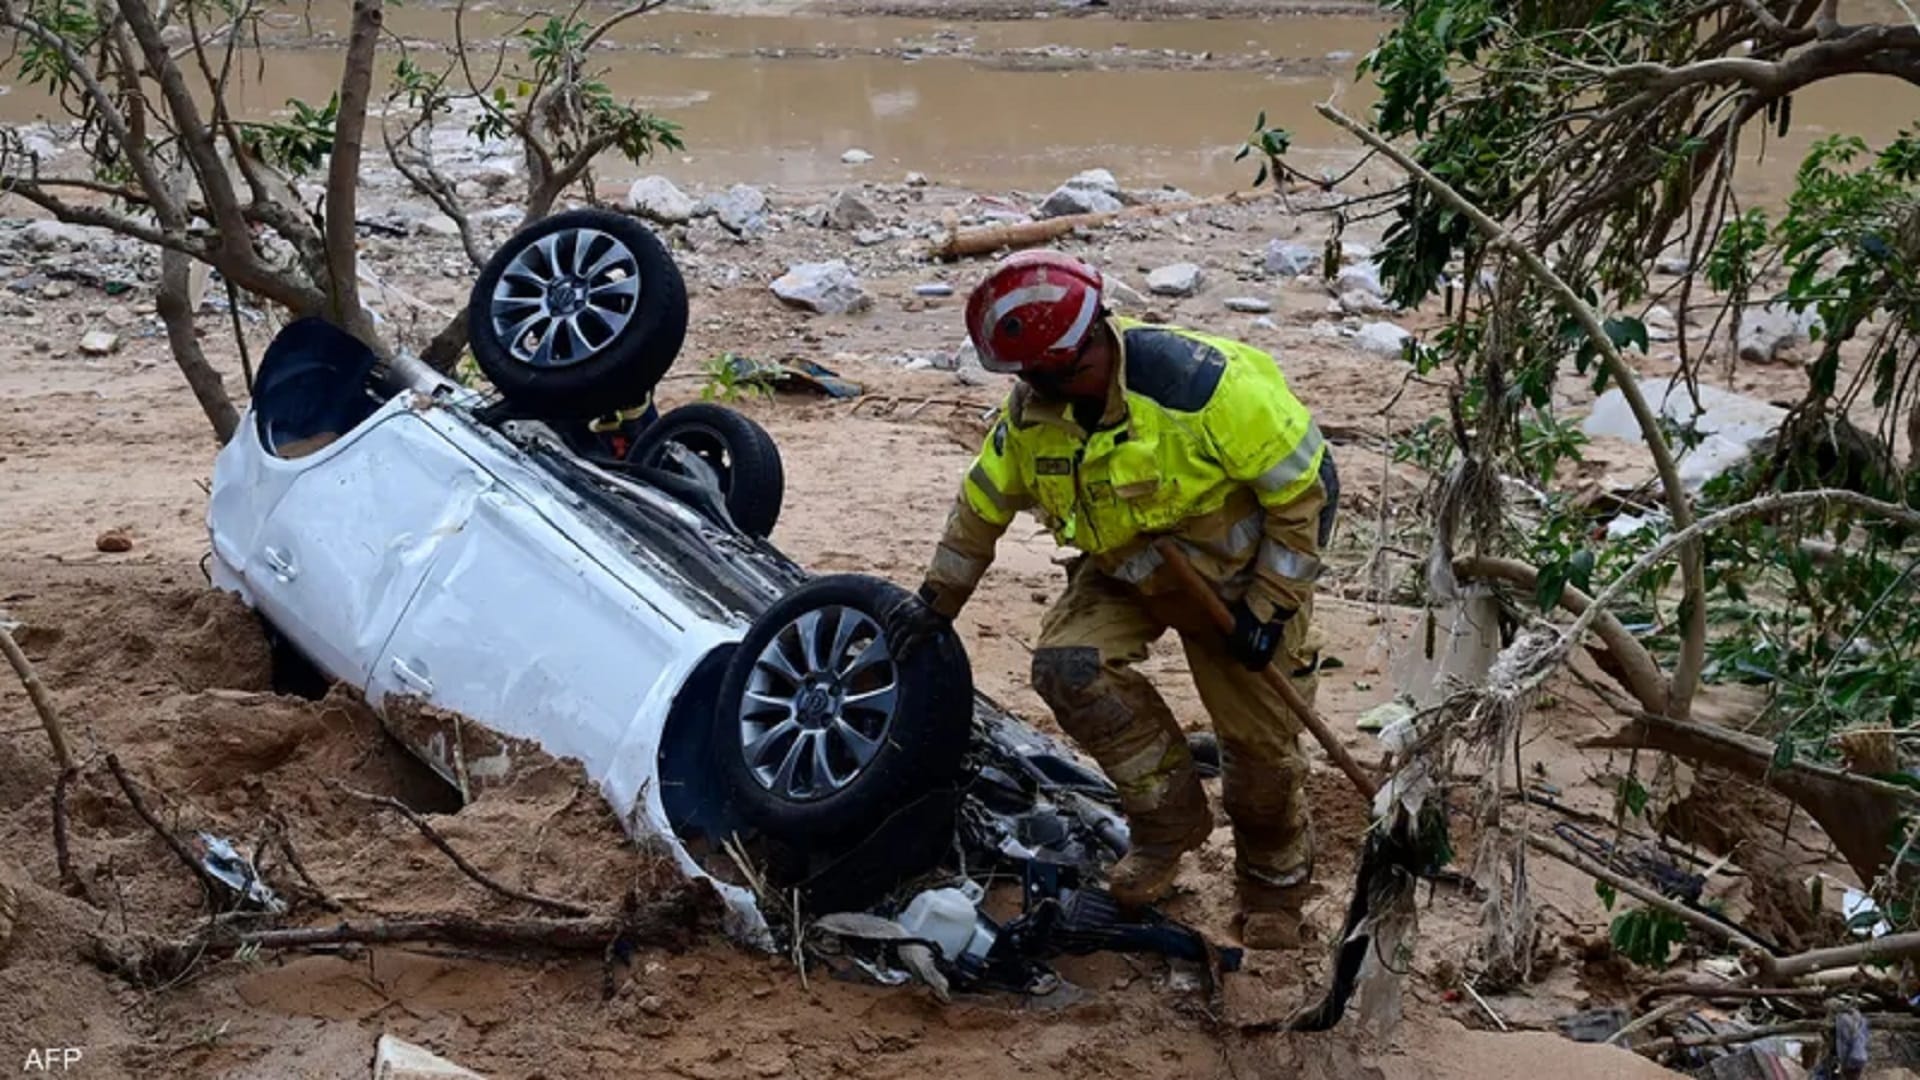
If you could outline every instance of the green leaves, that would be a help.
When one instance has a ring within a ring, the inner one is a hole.
[[[1271,175],[1277,178],[1283,167],[1280,160],[1291,148],[1292,134],[1285,128],[1268,128],[1267,123],[1267,114],[1263,109],[1258,115],[1252,131],[1234,157],[1237,163],[1256,151],[1263,155],[1253,186],[1257,188],[1263,186]]]
[[[1609,937],[1615,951],[1640,966],[1663,967],[1669,962],[1673,947],[1687,940],[1687,925],[1679,919],[1663,910],[1635,908],[1618,915],[1611,923]]]
[[[255,155],[297,176],[316,170],[333,147],[335,128],[339,113],[339,97],[336,91],[323,106],[316,108],[298,100],[288,100],[287,105],[292,115],[288,120],[271,123],[243,123],[239,125],[242,140]]]
[[[1602,329],[1615,348],[1624,352],[1630,346],[1637,346],[1643,354],[1649,352],[1650,342],[1648,331],[1641,319],[1625,316],[1619,316],[1606,319]]]

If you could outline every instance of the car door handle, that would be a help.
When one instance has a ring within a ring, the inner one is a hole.
[[[268,546],[264,551],[264,560],[272,570],[277,578],[284,583],[290,582],[297,577],[297,569],[289,555],[282,550]]]
[[[390,660],[390,667],[395,676],[403,683],[424,695],[431,695],[434,685],[431,679],[417,671],[401,658],[395,657]]]

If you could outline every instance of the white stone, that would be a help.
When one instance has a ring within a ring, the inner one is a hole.
[[[417,226],[418,231],[433,235],[445,237],[459,237],[459,227],[453,218],[444,214],[433,214],[421,220]]]
[[[1677,339],[1677,325],[1674,314],[1663,305],[1656,305],[1648,310],[1643,320],[1648,332],[1648,339],[1653,342],[1669,342]]]
[[[852,189],[843,189],[834,196],[828,206],[828,222],[831,227],[846,231],[854,231],[877,228],[881,223],[879,215]]]
[[[1255,328],[1267,331],[1276,331],[1280,328],[1272,318],[1262,315],[1251,320],[1250,325]]]
[[[1313,272],[1320,266],[1322,255],[1321,251],[1310,246],[1274,239],[1269,241],[1262,265],[1267,274],[1283,276],[1296,276]]]
[[[481,1075],[434,1054],[424,1048],[383,1033],[377,1045],[372,1080],[483,1080]]]
[[[923,187],[928,185],[929,181],[927,177],[922,173],[918,172],[909,172],[904,179],[904,183],[910,187]]]
[[[1384,357],[1399,358],[1404,355],[1404,345],[1412,336],[1406,330],[1391,322],[1373,322],[1362,325],[1353,338],[1354,345],[1364,352]]]
[[[1683,487],[1695,493],[1702,485],[1748,458],[1757,444],[1776,431],[1786,415],[1785,409],[1702,383],[1697,387],[1701,412],[1696,421],[1693,415],[1693,401],[1685,384],[1673,377],[1653,376],[1640,380],[1641,394],[1669,420],[1682,426],[1692,422],[1703,441],[1689,450],[1676,446],[1678,470]],[[1642,433],[1618,387],[1606,391],[1597,399],[1581,430],[1590,437],[1611,437],[1643,443]]]
[[[1175,297],[1193,296],[1200,288],[1205,277],[1201,267],[1192,263],[1179,263],[1155,269],[1147,277],[1148,291],[1156,295]]]
[[[635,181],[629,190],[627,202],[630,209],[640,216],[662,224],[684,224],[692,219],[699,204],[664,176],[646,176]]]
[[[862,149],[855,148],[845,151],[841,157],[842,163],[853,165],[864,164],[873,161],[873,155]]]
[[[949,284],[941,282],[931,282],[915,286],[914,291],[917,296],[937,298],[953,296],[954,288]]]
[[[116,352],[120,347],[120,339],[116,334],[105,330],[91,330],[82,336],[78,347],[82,353],[94,356],[104,356]]]
[[[1112,306],[1122,309],[1130,309],[1137,310],[1146,308],[1150,302],[1147,297],[1118,277],[1109,275],[1104,278],[1104,299]]]
[[[1334,282],[1334,290],[1339,296],[1351,292],[1362,292],[1377,300],[1384,300],[1385,292],[1381,279],[1378,265],[1369,259],[1340,267]]]
[[[1796,314],[1788,305],[1775,303],[1762,309],[1743,311],[1738,339],[1738,355],[1741,360],[1756,363],[1768,363],[1779,359],[1781,352],[1808,342],[1811,331],[1820,325],[1817,314],[1812,309]]]
[[[892,232],[884,229],[862,229],[855,233],[854,240],[857,245],[863,247],[870,247],[885,243],[893,238]]]
[[[772,290],[784,303],[822,314],[843,314],[865,310],[873,302],[847,264],[841,260],[795,264],[771,285]]]
[[[83,250],[88,247],[93,233],[87,228],[49,220],[39,220],[31,223],[20,233],[21,241],[34,250],[47,251],[63,248],[73,250]]]
[[[1113,212],[1124,207],[1118,184],[1111,172],[1105,169],[1092,169],[1075,175],[1053,191],[1041,205],[1038,211],[1038,217],[1049,218],[1076,214]]]
[[[1272,304],[1264,299],[1249,297],[1235,297],[1224,300],[1226,308],[1231,311],[1247,314],[1264,314],[1272,311]]]

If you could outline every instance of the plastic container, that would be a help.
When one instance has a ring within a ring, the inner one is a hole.
[[[926,890],[914,897],[897,921],[909,935],[932,942],[948,963],[973,965],[982,962],[996,939],[993,930],[984,924],[975,906],[983,891],[969,881],[965,888],[943,888]]]

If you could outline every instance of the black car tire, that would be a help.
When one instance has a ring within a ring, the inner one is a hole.
[[[779,451],[771,436],[753,420],[733,410],[710,403],[694,403],[670,410],[642,431],[627,454],[626,462],[649,469],[675,470],[668,448],[672,443],[694,454],[713,468],[719,480],[727,513],[739,529],[754,538],[768,538],[779,519],[784,493],[784,471]]]
[[[584,208],[543,219],[513,236],[490,258],[471,290],[468,313],[469,340],[477,364],[517,411],[545,419],[579,419],[606,415],[645,402],[681,349],[687,329],[688,303],[684,280],[664,246],[652,232],[631,216]],[[623,286],[629,275],[638,281],[634,296],[625,297]],[[530,342],[548,344],[546,353],[528,346]],[[554,319],[555,310],[573,313]]]
[[[972,733],[973,686],[967,655],[952,627],[932,616],[905,591],[886,581],[861,575],[833,575],[810,581],[774,604],[755,622],[729,661],[714,712],[713,742],[718,768],[740,821],[779,842],[815,852],[844,850],[878,830],[891,816],[935,791],[959,786]],[[805,764],[815,792],[797,792],[799,763],[784,787],[773,761],[788,758],[792,744],[776,737],[750,765],[749,748],[781,723],[781,708],[748,697],[751,691],[778,697],[781,689],[794,691],[785,719],[795,725],[820,724],[819,717],[801,721],[803,688],[791,675],[845,672],[838,679],[847,697],[870,693],[889,678],[894,692],[884,726],[876,726],[872,710],[848,700],[831,712],[870,740],[871,756],[836,785],[833,766],[855,760],[829,750],[828,780],[821,781],[813,759]],[[845,613],[853,613],[859,629],[836,650]],[[806,627],[813,627],[816,650],[806,653],[799,639]],[[778,639],[789,670],[766,658]],[[951,843],[952,827],[948,821],[933,850],[938,853]],[[775,771],[770,781],[753,766]]]

